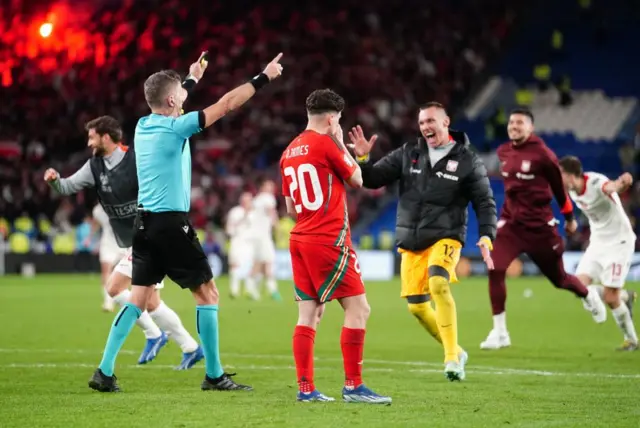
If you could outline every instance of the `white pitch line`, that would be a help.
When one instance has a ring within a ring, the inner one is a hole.
[[[100,355],[103,351],[93,350],[71,349],[40,349],[0,348],[0,353],[22,353],[45,354],[85,354]],[[427,367],[442,367],[442,364],[423,361],[399,361],[375,359],[366,359],[366,363],[371,364],[397,365],[404,366]],[[245,358],[256,359],[286,360],[290,361],[293,359],[293,355],[271,354],[258,354],[236,353],[222,353],[222,356],[239,359]],[[499,371],[512,371],[510,370],[520,371],[520,369],[516,369],[487,366],[476,366],[484,370]],[[330,357],[315,357],[314,361],[342,362],[342,358]],[[129,355],[138,354],[138,351],[128,350],[121,350],[119,354],[125,354]]]
[[[553,371],[469,365],[467,371],[471,373],[493,375],[548,376],[575,377],[604,378],[640,379],[640,374],[627,374],[584,372],[557,372]],[[364,371],[381,372],[387,372],[404,371],[414,373],[440,373],[442,369],[434,369],[443,365],[421,361],[400,361],[373,359],[365,359],[366,364],[379,364],[395,366],[412,366],[421,368],[409,368],[405,370],[367,366]],[[99,355],[103,351],[91,350],[57,349],[32,349],[10,348],[0,348],[0,353],[62,354],[88,354]],[[95,364],[74,363],[14,363],[16,364],[0,365],[0,367],[15,368],[38,368],[89,367],[95,367]],[[282,360],[292,360],[292,355],[272,354],[256,354],[225,353],[221,355],[232,358],[244,358]],[[265,370],[278,370],[295,367],[289,366],[242,365],[236,366],[244,369]],[[141,368],[157,368],[161,369],[174,368],[173,365],[131,365],[122,367]],[[342,362],[342,358],[322,357],[316,357],[315,361]],[[121,350],[121,354],[138,354],[134,350]],[[316,369],[325,369],[321,366]]]
[[[479,369],[466,370],[469,374],[499,376],[541,376],[574,377],[618,378],[625,379],[640,379],[640,375],[611,374],[607,373],[575,373],[525,370],[509,369],[505,371],[490,371]],[[5,368],[24,368],[29,369],[38,368],[42,368],[46,369],[51,368],[96,368],[96,363],[11,363],[7,364],[0,364],[0,369]],[[275,366],[269,365],[245,365],[241,366],[226,366],[226,368],[235,369],[267,371],[295,370],[295,367],[290,365]],[[395,368],[366,367],[365,372],[376,372],[389,373],[398,372],[421,373],[442,373],[442,369],[414,369],[402,370]],[[124,365],[118,367],[140,370],[162,370],[173,369],[176,367],[169,365],[152,364],[150,365]],[[316,367],[315,370],[325,371],[334,370],[333,368],[325,367]]]

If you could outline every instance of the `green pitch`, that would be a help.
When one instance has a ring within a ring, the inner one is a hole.
[[[145,339],[136,327],[117,362],[116,370],[123,394],[100,394],[89,389],[86,384],[97,364],[114,315],[100,312],[99,276],[39,276],[33,279],[0,276],[0,427],[251,427],[337,427],[348,426],[385,427],[489,427],[498,426],[521,427],[638,427],[640,418],[640,353],[617,353],[613,349],[623,341],[611,316],[604,325],[597,325],[571,294],[556,290],[542,278],[509,281],[508,319],[513,347],[502,351],[479,351],[479,344],[492,326],[485,278],[467,279],[453,287],[458,309],[460,342],[471,354],[466,382],[448,383],[442,373],[442,351],[409,314],[399,296],[398,282],[367,283],[372,311],[365,350],[365,382],[376,391],[394,397],[392,407],[337,403],[295,403],[296,384],[291,351],[292,330],[296,320],[296,309],[289,281],[280,284],[285,302],[228,300],[226,279],[219,280],[222,298],[220,315],[222,360],[228,371],[238,371],[238,381],[255,386],[255,393],[200,392],[199,386],[203,376],[203,363],[186,373],[172,370],[182,354],[171,341],[154,362],[141,368],[135,365]],[[323,393],[339,398],[342,384],[342,368],[339,341],[342,311],[337,302],[330,305],[316,340],[316,384]],[[168,283],[162,296],[176,310],[195,337],[195,312],[191,295]],[[533,289],[533,297],[524,298],[525,288]]]

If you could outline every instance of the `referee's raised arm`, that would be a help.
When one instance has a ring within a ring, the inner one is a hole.
[[[230,112],[237,109],[247,101],[261,88],[281,75],[283,67],[279,62],[284,54],[280,53],[265,67],[263,72],[257,75],[247,83],[239,86],[223,95],[218,102],[209,106],[203,110],[205,119],[204,128],[208,127]]]

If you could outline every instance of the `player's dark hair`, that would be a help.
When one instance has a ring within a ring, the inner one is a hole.
[[[419,111],[425,110],[431,108],[436,108],[442,110],[447,116],[447,111],[445,106],[441,103],[436,101],[431,101],[424,104],[423,104],[419,107]]]
[[[345,100],[337,93],[329,89],[314,90],[306,99],[306,109],[309,115],[317,115],[332,112],[342,112],[345,107]]]
[[[533,113],[529,110],[524,108],[516,108],[511,111],[510,114],[511,115],[517,114],[526,116],[530,119],[533,124],[534,122],[534,117]]]
[[[101,136],[107,135],[111,138],[113,142],[117,143],[122,141],[123,136],[123,132],[120,123],[114,118],[110,116],[102,116],[85,123],[85,130],[88,131],[94,129],[97,134]]]
[[[583,168],[581,162],[577,157],[573,156],[564,156],[559,162],[560,167],[567,173],[580,178],[583,174]]]
[[[147,104],[152,108],[164,107],[164,100],[172,86],[177,84],[181,84],[181,77],[175,70],[163,70],[153,74],[147,78],[144,84],[144,93]]]

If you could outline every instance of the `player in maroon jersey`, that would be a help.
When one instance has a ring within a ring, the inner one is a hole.
[[[495,269],[489,272],[489,290],[493,315],[493,328],[486,339],[480,345],[482,349],[497,349],[510,346],[510,337],[507,329],[505,308],[506,294],[505,274],[510,263],[522,253],[526,253],[555,287],[568,290],[580,297],[597,322],[602,322],[607,318],[604,304],[596,292],[588,290],[577,277],[566,273],[562,258],[564,243],[556,228],[558,221],[554,218],[551,205],[554,195],[565,218],[565,228],[568,234],[576,231],[577,224],[573,216],[573,206],[564,188],[557,158],[540,137],[534,134],[534,117],[529,110],[519,109],[511,113],[508,126],[509,141],[498,148],[497,153],[500,160],[505,189],[505,198],[492,255]]]
[[[280,163],[283,190],[288,213],[298,220],[290,235],[290,250],[296,298],[298,302],[299,314],[293,337],[293,350],[299,387],[297,401],[335,401],[316,390],[313,378],[313,349],[316,330],[324,311],[324,303],[336,299],[344,309],[345,317],[340,340],[344,362],[345,384],[342,393],[343,401],[382,404],[390,404],[392,398],[376,394],[364,385],[362,378],[363,353],[366,322],[370,312],[356,255],[352,248],[346,201],[345,181],[352,188],[362,188],[362,172],[345,147],[339,122],[344,105],[344,99],[330,89],[313,91],[306,100],[308,127],[291,142],[282,155]]]

